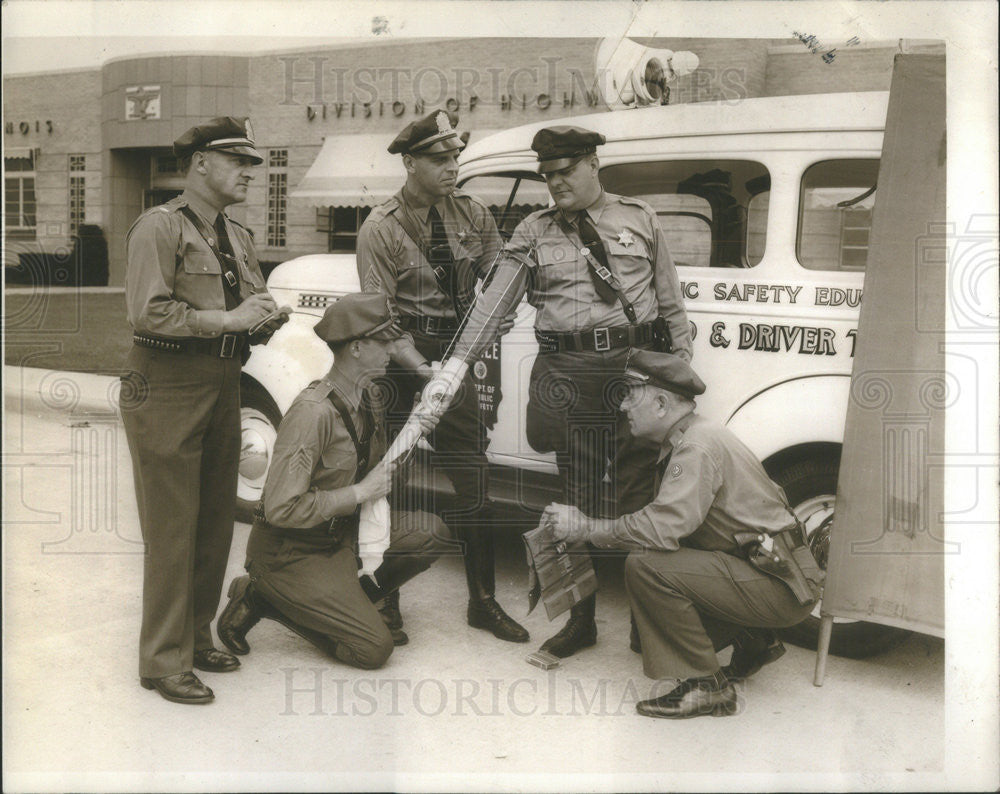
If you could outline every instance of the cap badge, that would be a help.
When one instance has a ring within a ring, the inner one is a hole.
[[[618,236],[618,240],[621,245],[627,248],[635,242],[635,240],[633,236],[627,229],[623,229]]]
[[[444,111],[440,111],[435,117],[435,119],[439,133],[444,134],[454,132],[454,130],[451,125],[449,115]]]
[[[249,117],[245,121],[245,136],[248,140],[253,141],[255,140],[253,131]]]

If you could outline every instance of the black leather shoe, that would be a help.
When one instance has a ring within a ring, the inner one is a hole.
[[[544,642],[540,649],[548,652],[560,658],[566,658],[585,648],[596,644],[597,631],[596,622],[592,616],[582,615],[572,615],[564,626],[557,634]]]
[[[237,670],[240,666],[240,662],[235,656],[215,648],[206,648],[194,652],[193,665],[198,670],[209,672],[228,672]]]
[[[258,623],[262,616],[254,598],[253,591],[249,576],[241,576],[232,581],[228,590],[229,602],[217,621],[217,634],[225,646],[235,654],[246,655],[251,650],[246,640],[246,633]]]
[[[776,660],[784,654],[786,649],[773,632],[767,630],[749,629],[742,632],[733,642],[733,652],[729,663],[721,669],[729,681],[741,681],[759,671],[763,666]]]
[[[378,605],[378,609],[387,627],[391,630],[400,630],[403,626],[403,620],[399,605],[399,590],[395,590],[387,595]]]
[[[499,639],[510,642],[522,643],[527,642],[530,638],[529,632],[507,615],[493,597],[487,597],[482,599],[469,601],[467,612],[467,622],[471,627],[487,630]]]
[[[658,698],[637,702],[636,709],[640,715],[657,718],[681,719],[705,715],[724,716],[736,714],[740,708],[736,691],[732,684],[727,682],[724,686],[719,686],[714,677],[687,679],[672,691]]]
[[[186,704],[199,704],[211,702],[214,698],[214,694],[210,688],[205,685],[191,671],[159,678],[140,678],[140,683],[143,688],[149,690],[157,690],[162,697],[169,701]]]

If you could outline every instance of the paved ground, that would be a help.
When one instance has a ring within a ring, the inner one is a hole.
[[[459,559],[445,559],[403,589],[403,609],[412,643],[397,650],[382,671],[357,671],[330,661],[282,627],[265,621],[250,634],[253,650],[237,674],[204,674],[218,696],[211,706],[174,705],[138,687],[136,651],[141,587],[141,558],[127,450],[118,420],[74,395],[103,394],[110,380],[44,374],[47,403],[19,400],[19,370],[7,369],[4,460],[4,789],[9,790],[181,790],[296,788],[372,788],[568,790],[863,788],[934,789],[946,786],[944,642],[918,635],[876,659],[853,661],[831,657],[824,688],[811,685],[815,654],[795,647],[742,687],[743,712],[733,718],[672,722],[635,716],[634,702],[657,693],[628,646],[627,604],[613,565],[602,571],[598,645],[548,674],[524,662],[524,656],[553,630],[540,609],[523,620],[533,635],[530,647],[503,643],[464,624],[464,580]],[[518,538],[503,543],[498,583],[500,601],[520,620],[526,611],[525,570]],[[240,571],[249,527],[238,525],[229,568],[233,576]]]

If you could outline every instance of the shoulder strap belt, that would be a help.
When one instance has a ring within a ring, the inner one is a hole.
[[[225,282],[230,290],[234,290],[237,301],[239,301],[238,288],[239,280],[236,272],[233,267],[233,258],[220,250],[215,233],[193,209],[186,205],[180,208],[185,217],[189,220],[203,238],[219,262]]]
[[[392,213],[392,215],[405,233],[417,247],[425,261],[431,269],[440,290],[450,299],[457,316],[461,317],[453,283],[453,277],[456,267],[453,260],[451,272],[439,265],[435,265],[431,260],[430,253],[430,247],[419,232],[408,215],[406,206],[400,199],[398,212]],[[449,257],[453,258],[449,249]]]
[[[371,437],[363,444],[360,440],[348,409],[339,394],[331,388],[328,394],[328,398],[340,415],[344,423],[348,433],[355,447],[358,461],[354,482],[358,484],[367,472],[368,460],[371,448]]]

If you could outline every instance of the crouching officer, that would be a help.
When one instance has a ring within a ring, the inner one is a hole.
[[[233,532],[240,445],[240,371],[251,344],[264,342],[288,316],[276,311],[260,271],[249,231],[225,215],[226,206],[245,201],[254,166],[261,164],[248,119],[220,117],[187,130],[173,145],[186,178],[183,194],[142,214],[127,233],[126,307],[134,338],[122,376],[121,411],[132,460],[140,525],[146,548],[139,647],[141,685],[172,701],[189,704],[210,702],[215,695],[192,671],[227,672],[239,669],[238,659],[213,647],[211,625],[219,604]]]
[[[682,679],[677,687],[661,697],[636,703],[639,714],[653,717],[680,718],[706,714],[731,714],[737,711],[737,696],[731,680],[751,675],[784,651],[769,629],[794,625],[807,617],[819,596],[823,575],[804,542],[804,530],[789,507],[783,491],[767,475],[757,458],[728,429],[695,413],[695,397],[706,389],[685,360],[669,354],[638,350],[631,355],[625,374],[630,389],[622,404],[633,434],[658,446],[658,492],[646,507],[615,519],[590,519],[572,506],[552,505],[546,509],[559,539],[588,541],[598,547],[630,550],[625,567],[626,588],[637,625],[646,676],[656,679]],[[734,645],[731,664],[721,669],[715,651]]]
[[[449,542],[445,526],[436,516],[423,512],[391,511],[391,542],[373,582],[366,576],[363,589],[354,548],[361,504],[388,494],[395,465],[381,460],[386,448],[384,409],[369,387],[373,378],[384,374],[391,344],[400,337],[384,295],[359,293],[344,296],[329,307],[314,330],[334,352],[335,362],[325,377],[301,391],[279,426],[273,457],[247,548],[246,575],[233,580],[229,590],[230,601],[217,622],[218,636],[234,654],[248,654],[246,634],[262,617],[279,621],[333,657],[355,667],[376,668],[383,665],[393,650],[393,638],[374,603],[432,564]],[[421,420],[425,433],[433,429],[437,419],[426,416]]]

